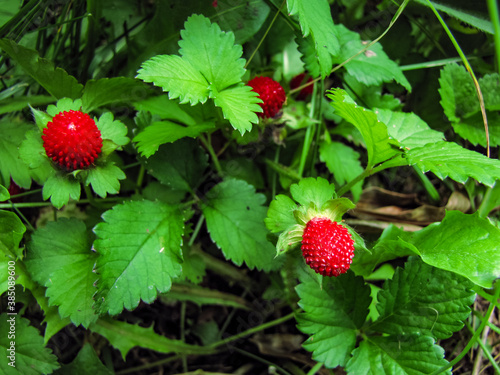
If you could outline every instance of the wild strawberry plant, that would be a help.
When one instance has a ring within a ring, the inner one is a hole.
[[[211,373],[352,374],[438,374],[465,371],[498,371],[498,319],[500,263],[499,194],[500,21],[494,0],[476,9],[421,0],[398,4],[316,0],[197,1],[186,4],[176,1],[134,2],[119,0],[107,2],[5,2],[0,18],[1,81],[0,124],[0,283],[1,289],[0,344],[4,353],[0,368],[5,374],[94,373]],[[411,194],[419,206],[400,215]]]

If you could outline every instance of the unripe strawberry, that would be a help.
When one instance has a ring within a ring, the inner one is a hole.
[[[259,76],[254,78],[247,83],[251,86],[253,91],[259,94],[259,98],[264,102],[259,105],[263,108],[263,113],[257,113],[258,117],[269,118],[273,118],[279,113],[286,99],[285,91],[279,83],[268,77]]]
[[[302,252],[306,262],[315,272],[325,276],[337,276],[345,272],[349,269],[354,253],[354,242],[351,235],[345,227],[325,217],[316,217],[307,222],[302,238]]]
[[[307,77],[305,73],[301,73],[293,78],[290,82],[290,87],[292,90],[297,88],[305,84],[305,83],[309,83],[313,81],[312,77],[308,76]],[[311,84],[301,89],[296,98],[296,100],[301,101],[306,100],[313,92],[313,85]]]
[[[57,113],[42,132],[43,146],[48,156],[61,167],[69,171],[88,168],[95,162],[101,152],[103,143],[102,142],[101,133],[97,127],[94,120],[87,114],[80,111],[71,110]]]

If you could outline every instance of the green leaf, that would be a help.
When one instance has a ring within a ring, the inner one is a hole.
[[[52,96],[40,95],[30,95],[32,96],[11,97],[13,98],[3,99],[0,103],[0,114],[4,114],[6,113],[20,111],[25,108],[29,106],[43,106],[54,102],[55,100]]]
[[[418,257],[408,259],[404,269],[398,268],[392,279],[385,282],[382,290],[377,295],[377,309],[380,315],[371,328],[380,333],[396,335],[420,334],[438,339],[450,338],[453,333],[463,328],[463,322],[470,314],[470,307],[475,298],[475,294],[471,289],[473,285],[470,281],[456,274],[437,268],[432,267],[422,262]]]
[[[470,75],[463,66],[456,64],[447,64],[441,71],[439,81],[440,85],[439,92],[441,96],[441,104],[448,119],[452,122],[459,122],[461,117],[467,117],[480,110],[479,103],[473,81]]]
[[[179,52],[183,59],[203,75],[211,86],[215,87],[217,91],[221,91],[226,88],[240,82],[245,70],[244,68],[245,60],[241,58],[243,51],[241,46],[234,44],[234,34],[231,32],[223,32],[217,23],[211,23],[209,19],[201,15],[194,14],[188,18],[181,33],[182,39],[178,42],[181,48]]]
[[[292,199],[285,195],[280,194],[276,196],[270,204],[269,207],[266,219],[264,220],[267,227],[272,233],[278,233],[286,230],[290,227],[295,225],[297,222],[294,216],[294,212],[298,207],[296,203]]]
[[[20,9],[23,2],[20,0],[0,0],[0,27],[4,25],[14,17]]]
[[[348,363],[346,369],[348,374],[357,375],[417,375],[430,374],[448,364],[444,358],[444,349],[437,345],[431,337],[416,334],[410,335],[379,337],[371,337],[367,340],[363,340],[358,348],[352,353],[352,357]],[[441,374],[447,374],[451,375],[451,369],[440,373]]]
[[[360,154],[352,149],[352,148],[339,142],[322,142],[319,148],[320,160],[325,163],[328,169],[333,175],[338,185],[341,186],[357,177],[359,175],[364,171],[359,160]],[[360,198],[363,182],[364,181],[360,181],[351,188],[352,193],[355,201],[356,201]]]
[[[55,372],[54,371],[54,375],[86,375],[90,374],[97,375],[113,375],[114,372],[107,368],[100,360],[96,353],[91,344],[86,342],[79,352],[76,358],[69,364],[61,366],[63,367]]]
[[[32,125],[25,123],[21,123],[16,119],[9,117],[5,117],[0,120],[0,177],[6,184],[10,183],[11,178],[19,186],[26,189],[30,188],[31,184],[31,178],[30,171],[20,157],[19,146],[22,142],[27,132],[34,128]]]
[[[95,299],[100,313],[108,312],[112,315],[118,314],[125,308],[130,310],[136,307],[141,299],[147,303],[153,302],[157,296],[157,292],[163,293],[168,291],[171,287],[172,279],[180,274],[182,258],[181,253],[182,236],[184,231],[184,221],[183,216],[177,207],[149,201],[131,201],[116,206],[103,214],[104,222],[98,224],[94,229],[98,239],[94,242],[94,246],[99,256],[97,263],[97,272],[100,277],[98,283],[98,292]]]
[[[15,213],[8,211],[0,210],[0,251],[6,256],[13,260],[22,256],[22,249],[19,249],[19,245],[26,230],[26,228],[19,218]]]
[[[115,194],[119,193],[120,189],[120,184],[119,180],[122,180],[126,178],[125,173],[117,166],[110,162],[102,166],[99,165],[87,171],[87,176],[85,180],[86,185],[91,185],[94,192],[103,198],[104,198],[109,194]]]
[[[470,176],[479,182],[491,187],[500,177],[500,161],[497,159],[491,159],[477,152],[468,150],[455,143],[443,141],[421,147],[414,148],[405,152],[409,165],[417,165],[423,172],[432,171],[440,180],[448,177],[460,183],[465,183]]]
[[[212,350],[196,346],[187,344],[180,340],[171,340],[154,332],[153,325],[147,328],[112,319],[107,318],[105,319],[100,319],[95,323],[91,325],[90,330],[99,334],[107,339],[113,347],[119,350],[124,361],[130,349],[136,346],[163,353],[206,354],[210,354]]]
[[[434,224],[416,233],[412,243],[422,253],[422,260],[432,266],[457,273],[469,279],[476,284],[486,288],[491,288],[494,280],[500,277],[500,230],[491,224],[485,219],[480,218],[477,214],[467,215],[457,211],[449,211],[441,223]]]
[[[104,112],[100,117],[98,121],[96,121],[96,125],[101,132],[101,136],[103,140],[110,140],[118,146],[122,146],[126,145],[130,141],[127,136],[128,130],[125,124],[118,120],[115,120],[113,114],[110,112]]]
[[[207,193],[207,201],[202,204],[202,211],[205,217],[208,230],[212,239],[222,251],[225,257],[239,266],[244,262],[251,269],[255,268],[267,271],[276,268],[279,264],[274,258],[275,248],[266,238],[267,230],[263,221],[266,215],[265,196],[256,192],[254,187],[241,180],[229,179],[217,185]]]
[[[50,94],[59,99],[65,97],[76,99],[80,97],[83,87],[74,77],[69,75],[66,71],[60,68],[55,68],[52,62],[39,56],[38,52],[17,44],[13,41],[8,39],[0,39],[0,49],[2,49],[34,79]]]
[[[138,73],[137,77],[145,82],[151,82],[156,86],[162,87],[163,91],[168,91],[168,95],[170,99],[180,98],[181,103],[189,103],[194,105],[200,102],[205,103],[209,95],[209,84],[202,74],[196,68],[179,56],[175,55],[158,55],[143,63]]]
[[[328,201],[336,197],[335,188],[334,184],[330,184],[327,180],[321,177],[315,178],[309,177],[303,179],[297,184],[293,184],[290,188],[290,192],[294,200],[298,202],[300,205],[308,207],[312,203],[319,209]]]
[[[263,102],[257,97],[259,96],[256,92],[252,91],[252,88],[246,85],[231,88],[218,92],[215,97],[214,102],[216,106],[221,108],[223,113],[224,118],[230,122],[234,129],[238,130],[243,135],[246,131],[250,131],[252,128],[252,123],[258,123],[258,118],[255,112],[262,112],[262,109],[258,103]]]
[[[96,291],[94,286],[97,276],[92,271],[97,255],[91,251],[92,244],[84,223],[76,219],[67,219],[63,218],[55,222],[50,222],[44,227],[34,232],[29,247],[25,263],[27,268],[34,280],[47,287],[46,293],[51,306],[58,306],[61,317],[70,317],[72,322],[77,326],[81,324],[86,328],[98,318],[92,308],[93,302],[93,296]]]
[[[198,145],[196,141],[189,139],[182,139],[176,142],[162,145],[157,153],[145,161],[145,165],[149,173],[156,178],[163,184],[173,189],[189,192],[194,192],[202,181],[203,173],[208,166],[208,157],[202,148]]]
[[[322,286],[312,279],[297,286],[296,291],[300,298],[299,305],[305,311],[297,315],[298,329],[304,333],[310,335],[303,345],[305,349],[313,352],[313,359],[319,362],[323,362],[327,368],[333,368],[337,366],[345,366],[356,343],[357,334],[364,323],[368,314],[368,308],[370,304],[370,288],[366,285],[361,277],[355,277],[352,271],[337,278],[323,278]]]
[[[75,200],[79,200],[81,191],[80,183],[70,174],[63,174],[63,172],[57,172],[48,177],[43,187],[42,194],[43,192],[43,199],[46,200],[50,197],[51,203],[58,209],[67,204],[70,198]]]
[[[52,354],[50,350],[44,346],[43,339],[37,329],[29,325],[30,321],[17,315],[8,315],[4,313],[0,315],[0,330],[3,334],[0,337],[0,346],[3,357],[0,363],[0,373],[7,375],[19,375],[17,374],[30,375],[49,374],[59,367],[56,356]],[[9,337],[10,327],[15,327],[15,337]],[[9,356],[12,352],[13,356]]]
[[[6,200],[10,199],[10,194],[7,188],[2,185],[0,185],[0,202],[6,201]]]
[[[19,155],[23,161],[29,168],[32,178],[40,184],[43,184],[47,180],[49,176],[55,173],[55,171],[51,161],[47,156],[44,148],[43,147],[43,143],[40,132],[37,130],[31,130],[26,133],[26,137],[19,148]]]
[[[340,45],[331,14],[330,6],[327,0],[287,0],[288,14],[298,16],[304,38],[311,34],[313,40],[322,77],[324,78],[329,75],[332,68],[332,55],[337,56],[340,51]]]
[[[139,111],[147,111],[154,115],[158,116],[164,120],[169,120],[191,126],[196,125],[199,121],[190,113],[195,107],[185,104],[181,105],[177,100],[170,100],[166,95],[161,95],[142,100],[134,103],[135,108]]]
[[[361,133],[365,142],[368,154],[368,163],[367,168],[371,168],[374,166],[399,154],[401,152],[396,148],[400,145],[394,140],[390,139],[386,125],[378,120],[376,113],[359,106],[355,103],[351,99],[343,89],[336,89],[328,91],[331,93],[326,95],[333,100],[330,104],[335,108],[335,113],[354,125]]]
[[[385,54],[382,47],[379,43],[376,43],[366,51],[358,55],[353,59],[345,64],[345,68],[349,74],[360,82],[369,85],[378,85],[384,82],[391,82],[394,80],[411,92],[411,86],[398,65]],[[361,37],[359,33],[351,31],[343,25],[339,24],[334,26],[334,32],[340,42],[340,52],[336,57],[334,62],[341,63],[345,61],[365,48],[365,44],[361,41]]]
[[[425,146],[426,144],[439,142],[444,140],[444,134],[438,131],[432,129],[419,117],[413,113],[397,112],[384,109],[376,109],[375,112],[379,120],[387,125],[388,132],[391,137],[399,142],[401,146],[407,149],[411,149],[415,147]]]
[[[49,105],[46,110],[47,114],[53,117],[54,116],[61,112],[73,110],[76,111],[81,111],[82,103],[81,99],[72,100],[71,98],[65,97],[60,99],[59,99],[55,105]],[[49,121],[53,119],[51,117]]]
[[[309,37],[297,38],[295,40],[298,46],[298,50],[302,55],[301,60],[303,61],[305,70],[310,73],[312,77],[317,78],[322,74],[321,67],[319,63],[314,42],[312,36],[307,36]]]
[[[162,121],[160,122],[155,122],[148,126],[144,130],[134,137],[133,141],[137,143],[137,147],[142,156],[149,157],[155,153],[162,144],[168,143],[172,143],[182,138],[188,137],[195,138],[202,133],[212,130],[216,126],[213,121],[203,123],[190,126],[183,126],[170,121]]]
[[[92,79],[87,82],[83,90],[82,100],[84,112],[90,112],[96,109],[110,104],[121,103],[128,103],[144,97],[147,93],[147,87],[141,82],[135,79],[127,77],[114,77],[112,78],[103,78],[96,80]]]

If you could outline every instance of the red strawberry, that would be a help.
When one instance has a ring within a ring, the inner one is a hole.
[[[347,272],[350,266],[354,252],[354,242],[351,235],[345,227],[325,217],[316,217],[307,222],[302,238],[302,252],[306,262],[315,272],[325,276],[338,276],[339,274]]]
[[[69,171],[87,168],[93,164],[101,152],[102,146],[102,141],[101,134],[94,121],[89,115],[80,111],[71,110],[58,113],[47,125],[43,132],[42,138],[44,148],[48,157],[54,161],[61,167]]]
[[[259,98],[264,102],[259,105],[263,108],[263,113],[257,113],[258,117],[271,118],[276,116],[281,109],[286,99],[285,91],[279,83],[268,77],[259,76],[254,78],[248,82],[248,85],[252,87],[253,91],[259,94]]]
[[[312,77],[306,76],[306,74],[305,73],[301,73],[293,78],[290,82],[290,87],[292,90],[307,83],[309,83],[313,81]],[[302,101],[306,99],[310,95],[312,95],[313,91],[313,85],[311,84],[302,89],[299,93],[296,98],[296,100]]]

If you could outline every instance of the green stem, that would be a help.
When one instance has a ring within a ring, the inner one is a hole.
[[[354,185],[360,181],[361,181],[372,174],[373,174],[375,169],[365,169],[362,173],[352,180],[341,187],[337,192],[338,197],[340,197],[347,193]]]
[[[14,207],[19,208],[33,208],[53,206],[51,202],[33,202],[31,203],[0,203],[0,209],[6,209]],[[86,204],[91,203],[91,201],[100,205],[103,203],[114,202],[119,202],[125,199],[122,197],[109,197],[111,198],[97,199],[82,199],[78,201],[74,201],[74,203],[79,204]]]
[[[318,363],[313,367],[312,367],[310,371],[306,374],[309,375],[314,375],[325,365],[322,363]]]
[[[195,240],[203,224],[204,220],[205,219],[203,215],[201,215],[189,240],[188,245],[189,247],[193,246]]]
[[[141,164],[138,175],[136,185],[136,193],[139,193],[144,180],[145,173],[145,169],[144,164]]]
[[[418,167],[414,165],[413,168],[419,178],[423,184],[428,196],[433,203],[437,203],[440,202],[440,197],[439,193],[432,183],[431,183],[429,179]]]
[[[275,171],[297,182],[301,180],[301,176],[296,172],[292,169],[276,162],[266,158],[264,161],[267,165]]]
[[[200,140],[203,144],[209,153],[212,159],[215,168],[220,177],[223,177],[223,173],[222,168],[218,159],[217,155],[214,150],[211,143],[210,135],[207,136],[209,137],[205,137],[202,133],[199,137]]]
[[[498,364],[496,362],[490,351],[483,342],[483,340],[479,339],[478,338],[477,342],[485,356],[486,356],[492,365],[498,375],[500,375],[500,368]],[[465,322],[466,327],[468,328],[471,333],[475,332],[474,331],[472,326],[467,322]],[[487,317],[483,318],[487,320]],[[482,355],[481,358],[482,360]]]
[[[473,80],[479,102],[483,120],[485,131],[486,141],[487,145],[486,147],[487,157],[490,158],[490,141],[488,125],[487,117],[484,103],[484,99],[478,82],[474,72],[471,67],[466,57],[458,43],[445,22],[437,10],[433,5],[430,0],[426,0],[429,6],[436,16],[447,34],[458,53],[461,58],[464,65],[467,70],[471,76]]]
[[[488,322],[488,318],[483,318],[483,319],[480,325],[465,347],[462,351],[455,359],[445,366],[433,372],[431,375],[438,375],[457,364],[469,351],[475,344]],[[496,282],[495,287],[494,300],[496,301],[500,296],[500,282]],[[496,304],[490,303],[487,311],[484,317],[489,317],[491,314]]]
[[[487,4],[490,16],[494,31],[495,50],[496,54],[496,60],[497,68],[500,74],[500,17],[498,4],[497,0],[487,0]]]

